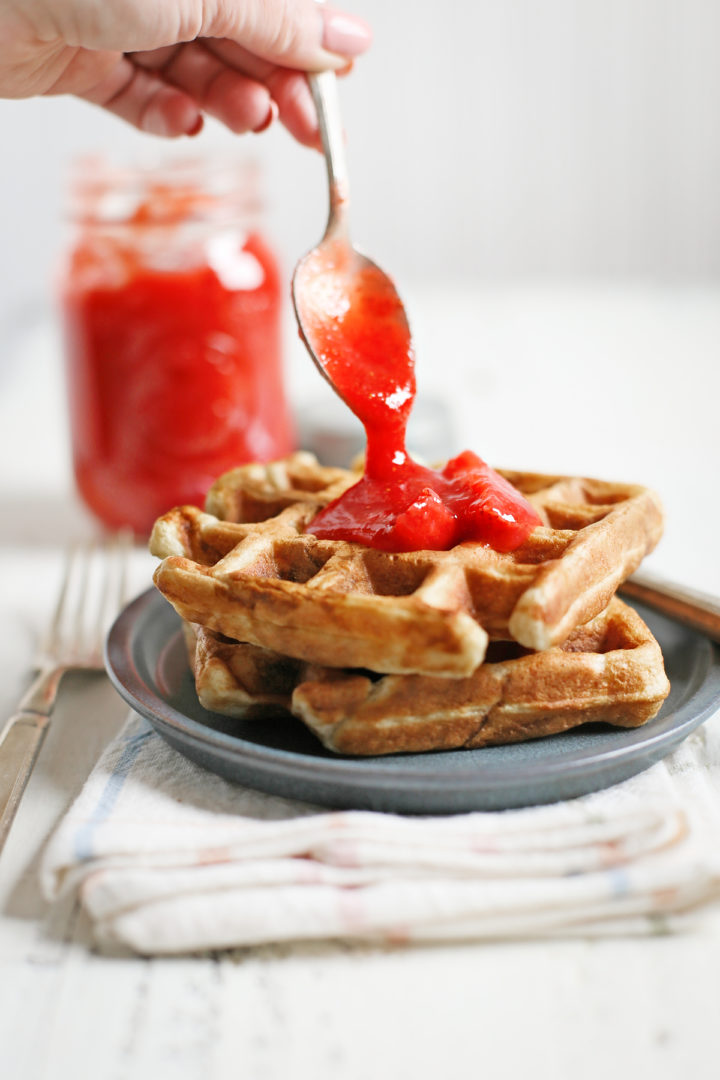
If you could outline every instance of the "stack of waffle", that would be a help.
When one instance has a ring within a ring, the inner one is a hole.
[[[557,733],[584,723],[601,721],[623,727],[639,726],[656,714],[669,690],[659,646],[641,618],[614,593],[657,542],[662,532],[662,511],[656,494],[639,486],[517,472],[502,473],[532,502],[544,521],[518,550],[504,555],[475,542],[448,550],[391,554],[348,542],[321,540],[306,531],[316,513],[358,478],[351,470],[321,467],[311,454],[298,453],[272,464],[243,466],[220,477],[209,493],[205,509],[178,507],[156,521],[150,550],[163,560],[155,573],[155,584],[184,620],[199,700],[207,710],[265,722],[289,711],[305,723],[330,750],[345,754],[383,754],[503,744]]]

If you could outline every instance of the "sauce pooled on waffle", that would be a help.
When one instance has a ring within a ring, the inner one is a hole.
[[[406,429],[416,390],[413,347],[404,309],[384,274],[370,265],[359,274],[345,274],[338,260],[318,258],[314,309],[304,315],[311,320],[313,346],[334,385],[365,428],[367,438],[365,470],[360,480],[316,515],[308,530],[319,538],[351,541],[387,551],[446,550],[463,541],[482,542],[503,553],[518,548],[541,520],[536,511],[518,491],[474,453],[466,450],[437,471],[423,466],[412,460],[405,447]]]

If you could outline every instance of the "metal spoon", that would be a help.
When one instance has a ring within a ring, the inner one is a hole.
[[[301,336],[319,370],[344,401],[345,396],[335,383],[331,372],[333,355],[342,349],[342,317],[363,289],[363,281],[371,274],[375,290],[380,288],[393,311],[392,319],[411,339],[406,315],[391,279],[372,261],[351,245],[348,222],[349,188],[343,129],[335,74],[331,71],[307,75],[317,112],[320,133],[326,161],[329,189],[329,216],[322,242],[306,254],[296,267],[292,283],[292,298]]]

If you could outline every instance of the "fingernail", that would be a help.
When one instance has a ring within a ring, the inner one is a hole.
[[[186,133],[188,136],[193,137],[199,134],[202,130],[204,126],[204,118],[202,114],[198,114],[197,119],[193,125]]]
[[[253,129],[253,133],[261,133],[267,130],[277,118],[279,114],[279,108],[275,101],[271,99],[267,115],[266,116],[262,123]]]
[[[322,45],[328,51],[344,57],[354,57],[365,51],[372,42],[372,33],[369,25],[360,19],[342,12],[322,10],[324,25]]]

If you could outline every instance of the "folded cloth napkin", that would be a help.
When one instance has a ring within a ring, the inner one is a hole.
[[[693,735],[665,762],[609,790],[563,803],[520,810],[439,817],[406,817],[374,812],[330,811],[237,787],[197,767],[167,745],[142,718],[132,715],[123,731],[108,748],[46,850],[41,871],[47,897],[75,888],[100,940],[124,944],[143,954],[174,953],[292,939],[358,937],[393,941],[506,938],[548,935],[666,932],[689,924],[703,911],[717,912],[720,882],[720,714]]]

